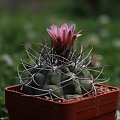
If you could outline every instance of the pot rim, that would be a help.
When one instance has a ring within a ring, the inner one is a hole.
[[[26,94],[19,91],[12,89],[16,87],[17,89],[17,87],[21,87],[21,84],[19,84],[17,85],[9,86],[5,88],[5,91],[10,92],[12,92],[21,95],[19,96],[34,98],[46,101],[51,102],[57,104],[66,104],[77,103],[81,101],[83,101],[89,99],[94,99],[101,96],[112,93],[119,92],[120,92],[120,88],[115,87],[103,84],[95,84],[95,86],[102,86],[106,87],[110,89],[112,89],[112,90],[105,93],[102,93],[98,95],[92,96],[87,97],[83,99],[78,99],[65,101],[61,102],[49,100],[39,97],[35,96],[30,96]]]

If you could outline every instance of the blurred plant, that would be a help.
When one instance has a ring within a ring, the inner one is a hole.
[[[110,34],[108,30],[106,29],[108,28],[101,28],[99,32],[100,37],[104,39],[105,38],[109,37]]]
[[[113,45],[115,48],[120,49],[120,38],[113,40]]]
[[[98,17],[99,29],[99,33],[98,33],[101,39],[105,39],[109,37],[110,35],[109,27],[110,21],[110,19],[108,15],[101,15]]]
[[[83,41],[83,46],[86,47],[90,44],[93,43],[91,44],[95,47],[99,47],[101,43],[99,42],[101,42],[99,36],[96,34],[91,34],[86,37],[84,43]]]
[[[0,116],[0,120],[8,120],[8,117],[5,116],[8,116],[8,112],[4,105],[0,105],[0,114],[1,112]]]
[[[4,54],[1,58],[1,60],[5,62],[5,64],[9,66],[13,66],[14,64],[14,63],[10,55],[6,54]]]
[[[105,15],[100,15],[98,18],[99,23],[102,25],[108,25],[110,23],[110,19],[109,16]]]
[[[102,67],[102,56],[101,55],[93,54],[92,56],[93,58],[91,62],[91,65],[94,67],[98,67],[98,69],[101,65]]]

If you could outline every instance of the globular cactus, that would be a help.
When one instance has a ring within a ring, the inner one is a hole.
[[[50,29],[46,29],[49,34],[52,42],[52,47],[48,47],[47,43],[43,45],[43,44],[38,43],[37,46],[41,46],[42,48],[40,53],[37,52],[31,48],[29,48],[31,50],[35,53],[33,54],[28,51],[28,50],[28,46],[26,49],[27,53],[33,64],[26,63],[22,59],[21,62],[25,70],[21,71],[18,70],[18,74],[20,81],[22,85],[21,90],[25,93],[29,95],[31,95],[43,97],[48,97],[49,99],[56,100],[65,100],[77,98],[82,97],[87,94],[91,92],[95,91],[94,82],[94,80],[93,76],[88,68],[91,62],[91,59],[88,59],[92,50],[93,49],[90,50],[86,56],[84,56],[84,51],[82,47],[78,55],[76,53],[73,47],[75,41],[80,35],[81,37],[81,31],[74,35],[75,25],[74,23],[69,29],[67,24],[65,22],[59,29],[56,25],[52,25]],[[22,73],[28,73],[26,77],[22,78]],[[102,72],[101,70],[98,75],[95,79],[99,77]]]

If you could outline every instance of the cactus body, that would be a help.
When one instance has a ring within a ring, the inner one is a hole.
[[[50,69],[52,70],[45,71],[43,70],[36,73],[35,73],[35,69],[33,73],[34,74],[35,74],[32,80],[30,79],[26,80],[25,84],[23,86],[22,91],[23,89],[24,93],[32,95],[39,95],[44,94],[50,97],[50,93],[52,97],[52,98],[59,97],[64,97],[64,99],[70,99],[80,97],[86,93],[93,90],[92,81],[90,77],[91,76],[90,72],[86,69],[85,70],[81,70],[81,68],[77,67],[65,66],[61,66],[63,67],[57,68],[54,70]],[[42,89],[43,89],[43,91],[39,90]],[[26,84],[29,83],[28,86]],[[30,86],[32,87],[29,87]]]
[[[33,61],[33,65],[30,65],[30,68],[24,66],[29,66],[29,64],[22,63],[23,66],[28,74],[28,79],[24,80],[23,81],[20,75],[19,76],[21,82],[22,80],[22,91],[27,94],[31,95],[35,95],[43,97],[47,96],[51,98],[52,99],[60,99],[62,98],[67,99],[71,99],[81,97],[90,92],[94,90],[93,87],[93,78],[88,68],[89,65],[91,61],[90,60],[88,61],[89,56],[92,50],[92,48],[86,57],[83,53],[83,49],[82,48],[78,56],[74,54],[76,53],[75,52],[73,48],[74,41],[81,35],[79,30],[78,34],[73,34],[76,25],[72,25],[69,29],[65,23],[61,28],[56,28],[55,24],[51,27],[51,31],[50,29],[47,30],[52,40],[53,46],[51,49],[50,47],[46,45],[48,44],[42,45],[43,47],[40,53],[37,53],[37,55],[31,54],[31,53],[27,51],[29,58]],[[58,30],[58,34],[57,32],[56,30]],[[36,53],[34,50],[32,51]]]

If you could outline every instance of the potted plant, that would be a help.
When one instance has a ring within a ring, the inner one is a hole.
[[[109,86],[101,84],[98,84],[94,81],[103,79],[99,78],[102,74],[104,66],[100,66],[101,70],[99,71],[95,69],[91,66],[92,57],[90,57],[93,48],[92,47],[86,56],[85,53],[86,49],[81,48],[80,52],[77,54],[74,48],[74,43],[81,34],[81,30],[76,34],[74,34],[75,24],[69,27],[65,22],[60,28],[53,24],[47,31],[52,41],[51,48],[47,43],[43,44],[39,43],[35,47],[42,48],[39,53],[31,48],[27,47],[26,50],[28,56],[32,62],[32,64],[21,60],[22,67],[23,65],[24,70],[20,71],[18,68],[18,74],[20,81],[20,85],[10,86],[5,89],[6,106],[9,113],[10,120],[70,120],[115,120],[115,113],[118,106],[118,97],[119,89]],[[93,72],[97,72],[97,76],[95,76]]]

